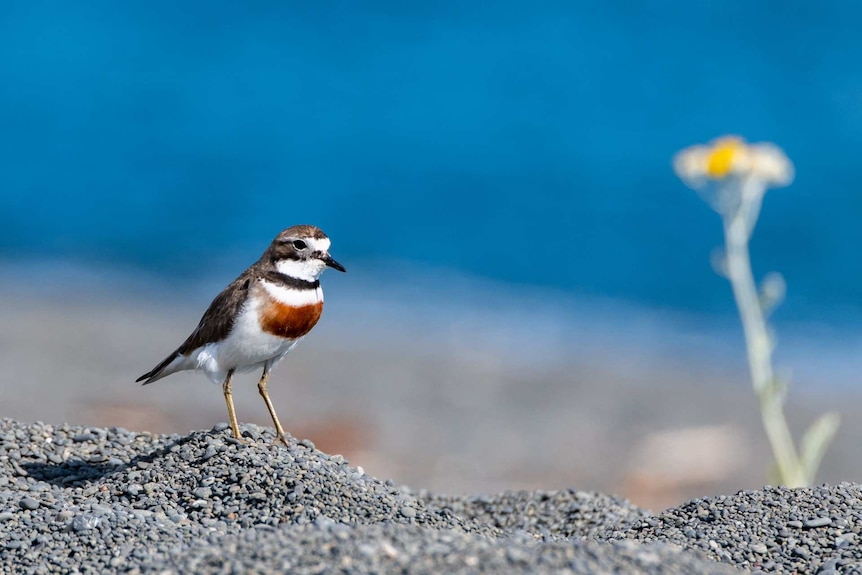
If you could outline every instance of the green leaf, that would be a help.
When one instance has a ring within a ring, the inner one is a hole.
[[[786,283],[782,275],[777,272],[769,272],[763,279],[760,286],[759,297],[761,308],[765,317],[769,317],[772,313],[784,299],[786,294]]]
[[[811,425],[802,437],[800,456],[800,461],[809,485],[813,482],[827,448],[834,437],[840,424],[840,416],[833,412],[822,415]]]
[[[715,272],[720,276],[725,278],[729,278],[728,264],[726,251],[721,248],[715,248],[710,255],[710,262]]]

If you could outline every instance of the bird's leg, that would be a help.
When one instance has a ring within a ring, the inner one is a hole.
[[[270,366],[265,364],[263,372],[258,384],[258,390],[266,405],[270,414],[277,433],[277,441],[281,441],[286,447],[288,443],[283,429],[280,423],[272,403],[269,397],[267,389],[267,384],[270,371]]]
[[[241,437],[235,412],[235,410],[232,398],[232,378],[234,371],[233,369],[229,370],[226,378],[223,384],[223,392],[225,399],[231,427],[232,428],[233,436],[237,439],[241,439]]]

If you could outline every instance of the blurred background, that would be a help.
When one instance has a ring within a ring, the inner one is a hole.
[[[318,225],[333,239],[332,253],[350,272],[323,276],[328,305],[320,325],[274,373],[270,389],[285,428],[377,476],[419,488],[456,493],[573,487],[619,494],[654,510],[694,497],[767,484],[769,456],[749,382],[742,338],[729,287],[710,267],[710,253],[722,242],[720,217],[673,176],[670,159],[680,148],[728,133],[781,145],[797,167],[793,186],[769,192],[751,248],[756,276],[780,270],[788,281],[788,298],[773,318],[780,337],[776,363],[792,380],[788,411],[798,433],[820,412],[838,409],[844,421],[819,478],[832,482],[862,478],[859,372],[862,314],[860,151],[862,136],[862,49],[857,36],[862,7],[855,2],[609,2],[605,1],[373,3],[92,1],[80,3],[6,0],[0,20],[0,417],[181,433],[227,420],[221,392],[199,374],[178,374],[145,389],[132,383],[186,338],[215,294],[256,258],[281,229],[300,222]],[[271,425],[254,386],[258,374],[248,374],[234,387],[240,421]]]

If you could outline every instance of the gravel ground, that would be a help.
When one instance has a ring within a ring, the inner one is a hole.
[[[640,509],[623,500],[598,493],[579,492],[572,490],[553,491],[529,491],[507,492],[498,495],[461,497],[422,492],[416,495],[428,505],[448,510],[461,517],[468,517],[482,524],[490,525],[505,532],[525,531],[547,539],[581,537],[590,537],[605,533],[611,526],[619,529],[627,525],[634,525],[651,516],[649,512]]]
[[[356,573],[524,573],[570,573],[574,574],[631,573],[727,574],[739,572],[668,545],[626,542],[610,544],[582,539],[544,543],[525,533],[495,538],[448,530],[424,529],[413,525],[381,524],[352,527],[330,523],[274,530],[252,537],[228,537],[217,544],[196,545],[170,564],[170,573],[316,573],[331,572]]]
[[[570,491],[505,493],[497,496],[455,497],[413,491],[369,476],[340,457],[321,453],[309,442],[291,440],[289,447],[273,445],[271,432],[252,425],[243,426],[245,442],[234,441],[225,425],[183,436],[134,433],[121,429],[26,424],[0,419],[0,573],[247,573],[400,572],[423,573],[735,573],[737,568],[788,573],[862,573],[857,537],[862,523],[862,491],[852,484],[801,490],[772,489],[697,500],[655,516],[607,495]]]
[[[744,491],[735,495],[698,499],[639,522],[611,529],[604,537],[647,542],[670,542],[689,549],[699,550],[718,560],[750,569],[758,569],[765,572],[834,574],[839,573],[862,573],[862,485],[842,483],[838,485],[796,489],[768,487],[758,491]]]

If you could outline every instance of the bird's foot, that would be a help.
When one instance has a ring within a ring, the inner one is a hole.
[[[250,441],[244,437],[237,437],[232,435],[225,440],[228,442],[237,445],[247,445]]]

